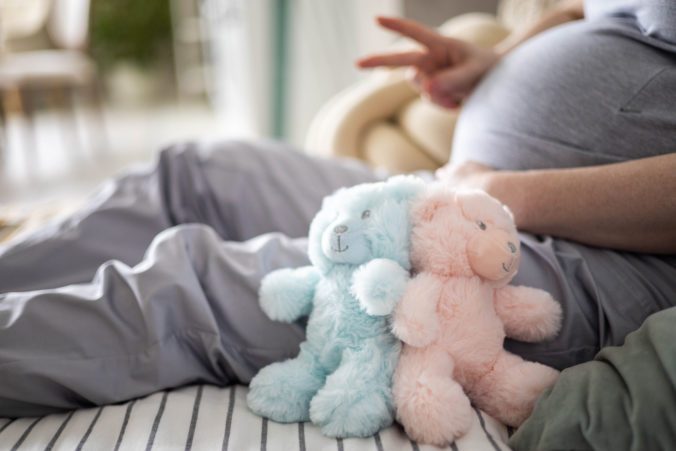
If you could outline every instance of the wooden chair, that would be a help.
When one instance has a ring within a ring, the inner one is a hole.
[[[7,119],[11,116],[17,116],[24,120],[23,144],[27,152],[34,152],[36,144],[34,119],[38,110],[46,106],[68,112],[71,122],[64,127],[64,131],[70,134],[70,141],[79,145],[75,105],[76,98],[81,98],[91,106],[98,123],[97,143],[106,148],[103,126],[100,88],[95,63],[84,51],[87,42],[89,18],[89,0],[0,0],[0,32],[3,44],[0,56],[0,119],[2,127],[6,132]],[[26,49],[21,40],[40,33],[48,38]],[[5,132],[4,149],[0,149],[0,158],[7,147],[8,140]]]

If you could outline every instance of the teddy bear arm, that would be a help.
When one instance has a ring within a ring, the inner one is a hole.
[[[354,274],[352,284],[352,291],[362,307],[369,315],[382,316],[390,314],[393,310],[405,291],[406,285],[410,278],[409,272],[393,260],[380,258],[372,260],[358,268]]]
[[[543,290],[522,286],[506,286],[497,290],[495,296],[495,308],[496,312],[504,324],[506,335],[517,340],[529,342],[535,342],[554,337],[560,331],[562,316],[562,312],[560,304],[554,300],[550,294]]]
[[[426,273],[420,273],[407,284],[405,292],[395,310],[392,329],[394,334],[404,342],[412,346],[419,347],[427,346],[437,338],[440,332],[440,325],[437,313],[437,308],[442,292],[443,284],[441,280],[434,276]]]
[[[322,276],[314,266],[306,266],[299,268],[284,268],[271,272],[262,280],[259,292],[259,300],[261,307],[268,317],[276,321],[291,322],[311,312],[316,286]]]

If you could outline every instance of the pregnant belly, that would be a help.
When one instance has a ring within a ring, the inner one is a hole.
[[[464,106],[457,125],[453,151],[453,161],[473,160],[501,169],[533,169],[553,167],[572,167],[608,163],[669,152],[666,137],[676,138],[675,119],[662,115],[657,119],[648,112],[674,109],[660,103],[668,102],[663,93],[647,99],[648,108],[637,112],[627,111],[626,105],[639,94],[643,95],[658,74],[673,66],[675,56],[631,38],[629,24],[607,21],[590,22],[580,21],[557,27],[533,38],[510,54],[486,76]]]

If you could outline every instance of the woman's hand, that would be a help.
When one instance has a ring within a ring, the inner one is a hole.
[[[435,173],[435,177],[440,181],[451,184],[455,187],[460,187],[481,189],[488,192],[492,175],[496,172],[493,168],[482,164],[470,161],[457,164],[448,164],[438,169]]]
[[[395,18],[380,17],[376,20],[383,27],[408,37],[423,45],[421,50],[396,53],[374,55],[358,60],[357,64],[359,68],[388,67],[409,67],[413,69],[410,76],[413,85],[426,97],[435,104],[447,108],[456,108],[472,90],[483,76],[499,60],[499,55],[491,49],[441,35],[430,29],[411,21]]]

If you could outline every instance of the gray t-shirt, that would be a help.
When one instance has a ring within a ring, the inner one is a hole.
[[[518,47],[487,75],[467,101],[456,130],[452,157],[453,161],[473,160],[501,169],[530,169],[575,167],[617,162],[669,153],[676,151],[676,44],[673,53],[661,47],[670,45],[645,35],[636,27],[633,19],[625,17],[600,16],[594,19],[572,22],[544,32]]]
[[[653,40],[654,44],[667,48],[670,44],[672,50],[676,50],[676,3],[672,0],[586,0],[585,5],[585,17],[589,20],[595,20],[601,17],[612,17],[629,19],[640,32],[646,37]]]
[[[676,152],[676,2],[652,0],[622,1],[596,0],[587,3],[588,19],[562,25],[542,33],[517,48],[499,63],[482,81],[464,106],[456,127],[451,161],[477,161],[498,169],[517,170],[578,167],[619,162]],[[562,334],[554,342],[536,345],[508,341],[505,346],[523,356],[562,368],[591,358],[601,346],[622,344],[626,334],[638,328],[647,315],[676,304],[676,255],[650,255],[602,249],[550,237],[522,234],[523,265],[513,283],[535,286],[548,290],[563,303],[565,316]]]

